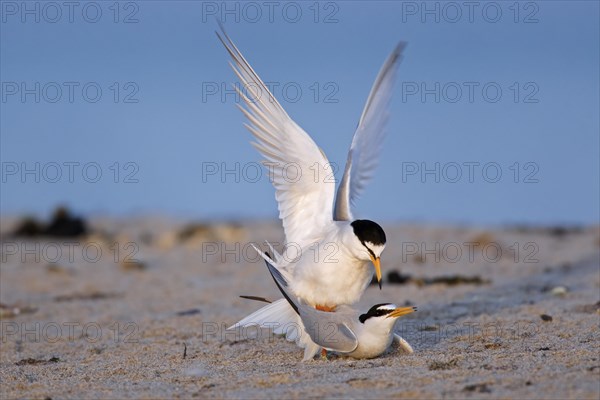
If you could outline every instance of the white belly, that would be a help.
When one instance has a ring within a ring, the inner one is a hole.
[[[304,253],[293,268],[294,279],[291,285],[295,295],[311,305],[335,306],[345,304],[352,304],[357,302],[370,282],[374,271],[370,263],[345,256],[341,253],[330,257],[314,257],[314,253]]]
[[[393,335],[389,334],[384,335],[372,335],[372,337],[368,337],[364,336],[360,338],[358,346],[353,352],[347,354],[348,356],[359,359],[372,358],[377,357],[384,353],[391,344],[393,340]]]

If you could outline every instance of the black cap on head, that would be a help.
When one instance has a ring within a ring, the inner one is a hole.
[[[386,242],[386,235],[381,226],[374,222],[369,220],[356,220],[351,223],[355,234],[363,244],[369,242],[375,245],[384,245]]]
[[[394,311],[394,306],[390,303],[380,303],[382,304],[377,304],[373,306],[369,309],[367,313],[360,315],[359,319],[361,323],[364,323],[368,318],[375,317],[383,316],[388,314]],[[380,309],[381,306],[390,306],[390,308],[382,308]]]

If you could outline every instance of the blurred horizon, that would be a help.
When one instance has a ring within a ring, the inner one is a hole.
[[[72,9],[61,3],[7,1],[0,4],[0,155],[1,167],[0,216],[31,215],[48,220],[56,206],[65,205],[76,215],[127,217],[152,216],[200,220],[276,220],[278,207],[265,169],[258,169],[259,153],[250,146],[251,137],[231,85],[239,82],[228,64],[229,56],[215,35],[217,17],[223,21],[227,32],[291,117],[313,138],[336,167],[339,180],[358,119],[378,70],[399,39],[408,42],[394,92],[387,135],[376,172],[356,204],[356,216],[384,222],[416,222],[473,225],[596,225],[600,223],[600,3],[583,1],[525,2],[441,2],[210,2],[75,2]]]
[[[171,213],[160,211],[150,211],[114,213],[96,212],[82,212],[78,209],[69,207],[64,204],[59,204],[47,211],[40,212],[5,213],[0,215],[0,219],[10,223],[11,231],[28,221],[33,221],[40,224],[47,224],[53,221],[58,210],[67,210],[70,216],[83,219],[85,223],[112,220],[123,222],[137,222],[141,221],[193,226],[195,224],[230,224],[234,225],[255,224],[273,224],[278,226],[283,234],[283,227],[278,216],[267,217],[257,216],[197,216],[186,214]],[[375,221],[384,226],[413,226],[436,227],[458,227],[468,229],[514,229],[518,230],[537,229],[555,229],[567,231],[592,228],[600,227],[599,221],[583,222],[560,221],[556,222],[541,221],[533,222],[512,221],[498,222],[486,222],[450,220],[388,219],[383,218]]]

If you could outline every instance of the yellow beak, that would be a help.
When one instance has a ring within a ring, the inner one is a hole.
[[[371,258],[371,260],[375,268],[377,280],[379,285],[381,291],[382,284],[381,283],[382,276],[381,273],[380,258],[378,257],[376,258],[372,256],[370,256]]]
[[[409,314],[418,310],[417,309],[416,307],[400,307],[395,309],[392,312],[387,315],[387,318],[395,317],[395,318]]]

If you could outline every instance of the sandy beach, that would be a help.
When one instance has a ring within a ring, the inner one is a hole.
[[[280,297],[262,262],[254,254],[249,243],[282,242],[283,232],[278,222],[196,223],[156,217],[123,219],[94,218],[87,222],[87,233],[74,237],[14,236],[21,218],[2,218],[0,391],[2,398],[286,398],[327,397],[362,398],[557,398],[597,399],[600,395],[600,227],[517,227],[493,228],[383,223],[389,241],[382,258],[383,290],[371,284],[357,307],[366,311],[374,303],[391,302],[417,306],[419,311],[399,320],[395,330],[411,343],[416,352],[409,356],[392,349],[378,359],[358,360],[337,356],[302,363],[302,349],[267,331],[223,332],[225,328],[262,306],[238,295],[256,295],[276,299]]]

